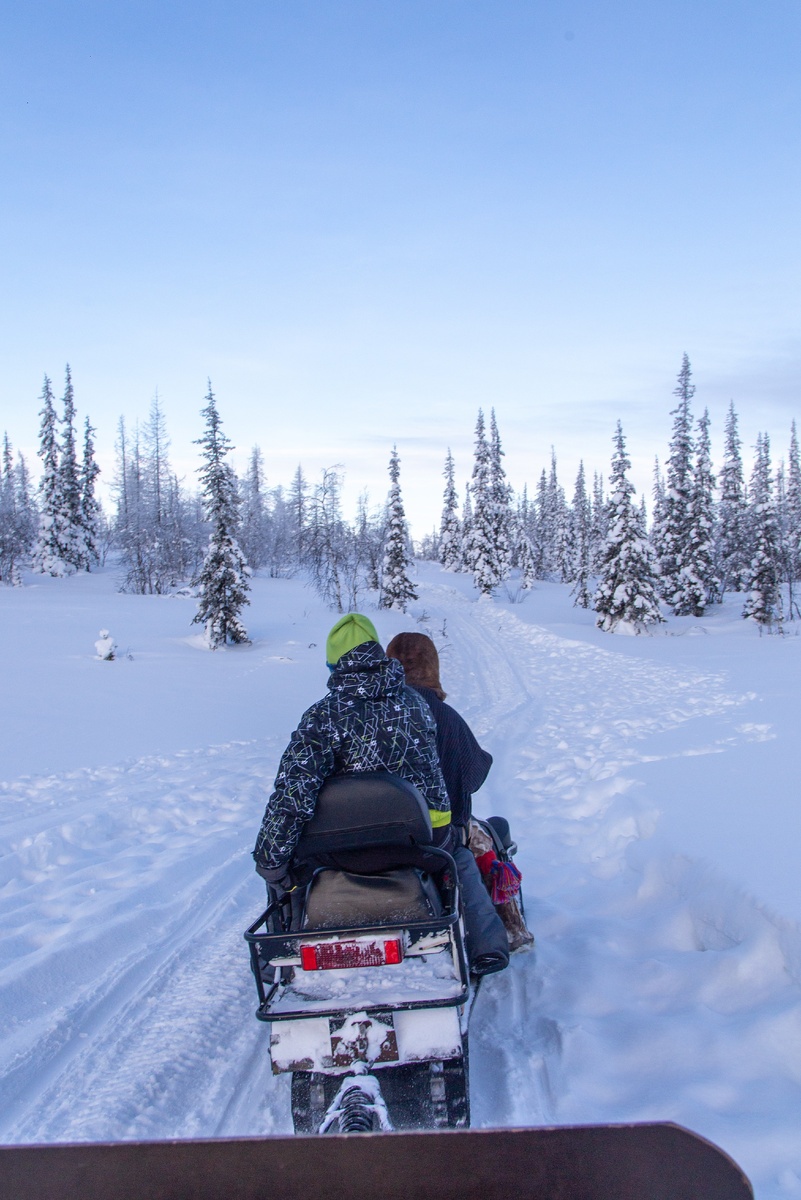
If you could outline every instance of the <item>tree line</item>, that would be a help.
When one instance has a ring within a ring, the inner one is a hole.
[[[164,594],[188,585],[198,594],[198,620],[212,646],[248,640],[239,614],[248,601],[249,577],[258,569],[280,577],[306,571],[319,594],[339,612],[356,607],[367,591],[377,592],[380,606],[402,608],[417,596],[410,578],[412,551],[400,488],[400,459],[394,447],[389,460],[390,490],[385,504],[371,508],[366,492],[359,499],[356,521],[346,521],[342,507],[343,468],[328,467],[310,484],[299,466],[289,487],[267,487],[262,452],[254,446],[242,477],[237,476],[226,459],[233,446],[225,435],[210,381],[203,410],[204,432],[195,442],[200,448],[199,486],[193,490],[172,469],[165,415],[157,392],[146,421],[130,430],[120,417],[116,434],[111,514],[105,514],[95,496],[94,429],[86,417],[82,460],[76,453],[74,388],[68,366],[61,416],[56,411],[51,382],[46,376],[42,393],[39,455],[43,473],[35,490],[23,455],[14,456],[6,433],[0,479],[0,582],[20,584],[22,566],[56,577],[94,569],[112,551],[121,573],[120,590],[140,594]]]
[[[623,430],[617,423],[608,492],[597,470],[590,486],[581,462],[569,503],[558,478],[555,452],[530,495],[527,485],[517,496],[506,478],[500,434],[494,409],[487,424],[481,409],[476,422],[472,473],[460,507],[451,450],[445,456],[443,506],[439,526],[419,545],[420,556],[471,574],[479,594],[490,595],[512,577],[523,593],[547,578],[570,584],[575,604],[597,610],[599,627],[611,629],[624,622],[639,630],[662,619],[662,611],[699,616],[731,590],[743,594],[743,614],[767,625],[798,614],[797,587],[801,573],[801,470],[794,422],[787,462],[773,472],[768,434],[759,433],[751,478],[746,482],[734,405],[728,410],[722,468],[712,471],[709,414],[692,417],[693,373],[685,353],[674,392],[673,427],[665,469],[656,460],[650,530],[644,497],[635,505]],[[171,467],[165,415],[157,392],[146,421],[130,430],[120,417],[116,436],[111,514],[104,513],[95,496],[94,428],[86,417],[82,453],[77,451],[74,391],[68,366],[61,415],[57,415],[50,380],[45,376],[40,417],[41,478],[35,490],[25,461],[4,437],[0,498],[0,581],[19,584],[22,565],[53,575],[93,569],[112,550],[121,570],[121,589],[138,593],[164,593],[189,584],[198,592],[209,640],[220,644],[206,591],[216,570],[218,595],[242,592],[238,612],[246,602],[248,575],[259,570],[278,577],[306,572],[320,595],[339,612],[354,608],[376,593],[381,606],[403,608],[414,598],[412,552],[400,488],[400,460],[394,447],[389,460],[390,489],[385,501],[374,505],[363,491],[353,521],[342,513],[342,466],[328,467],[311,483],[299,465],[289,485],[267,486],[262,450],[254,446],[241,477],[225,461],[231,446],[224,434],[210,383],[205,401],[199,488],[189,487]],[[221,640],[242,640],[233,616],[224,620]]]
[[[712,466],[708,410],[695,420],[690,406],[695,392],[689,359],[685,353],[674,391],[673,426],[665,472],[656,460],[653,493],[653,518],[649,532],[644,496],[636,506],[622,426],[617,422],[607,496],[598,472],[588,493],[583,462],[579,464],[571,505],[557,479],[556,456],[552,453],[550,472],[543,470],[532,502],[525,487],[516,499],[504,476],[500,439],[493,410],[488,436],[482,411],[476,423],[473,471],[459,516],[452,455],[446,456],[444,504],[438,532],[427,541],[426,553],[450,570],[471,572],[478,592],[489,595],[517,569],[523,590],[550,578],[571,584],[575,604],[596,609],[599,627],[611,630],[623,621],[636,631],[662,620],[663,606],[675,615],[700,617],[727,592],[743,593],[743,614],[766,626],[801,615],[797,599],[801,570],[801,470],[796,425],[792,422],[788,459],[773,472],[768,433],[758,435],[750,481],[745,480],[736,410],[731,402],[726,420],[723,464],[717,478]]]

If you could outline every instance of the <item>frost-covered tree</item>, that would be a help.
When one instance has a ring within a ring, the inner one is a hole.
[[[82,551],[81,555],[86,571],[100,561],[99,542],[102,520],[102,514],[99,502],[95,494],[95,483],[101,471],[94,458],[94,430],[87,415],[85,419],[83,453],[79,476],[80,508],[80,524],[82,539]]]
[[[245,559],[254,572],[267,564],[269,550],[269,518],[266,493],[263,456],[259,446],[253,446],[245,474],[240,483],[240,495],[241,499],[239,540]]]
[[[537,489],[537,528],[542,576],[556,576],[563,581],[570,573],[567,531],[567,512],[564,491],[558,480],[555,450],[552,446],[550,472],[542,471]]]
[[[21,585],[20,565],[30,549],[33,531],[32,518],[28,488],[20,483],[20,471],[14,466],[12,446],[6,432],[3,439],[2,458],[0,465],[0,582],[17,586]]]
[[[588,587],[592,568],[592,518],[590,501],[587,493],[583,460],[580,462],[575,484],[571,517],[571,538],[574,560],[574,583],[571,594],[574,598],[574,606],[589,608],[593,600]]]
[[[592,573],[597,575],[600,571],[604,558],[608,528],[608,508],[604,494],[602,473],[595,471],[593,478],[591,529],[591,551]]]
[[[635,491],[627,476],[630,465],[621,425],[618,420],[614,441],[608,510],[608,534],[598,587],[594,599],[598,628],[610,632],[620,628],[628,632],[640,633],[650,625],[663,620],[659,609],[653,552],[642,523],[640,511],[631,501]]]
[[[296,567],[300,567],[304,562],[305,546],[304,542],[308,517],[308,498],[309,488],[300,465],[298,465],[289,488],[287,501],[288,509],[288,531],[290,539],[292,561]]]
[[[673,607],[676,614],[700,617],[709,603],[718,599],[720,584],[715,567],[714,518],[714,496],[715,479],[712,473],[708,410],[698,421],[695,463],[692,471],[686,539],[682,555],[682,560],[673,597]]]
[[[465,496],[463,504],[461,525],[462,533],[461,550],[462,548],[461,570],[471,574],[473,570],[472,555],[472,539],[473,517],[472,505],[469,482],[465,483]]]
[[[439,538],[439,562],[448,570],[454,571],[460,569],[462,560],[462,532],[458,515],[458,499],[455,482],[454,462],[450,448],[448,450],[443,474],[446,482],[443,497],[443,506]]]
[[[748,569],[750,562],[750,537],[737,415],[732,400],[729,407],[725,424],[723,464],[719,476],[720,499],[718,509],[716,566],[720,582],[720,598],[727,591],[740,591],[746,586]]]
[[[652,490],[653,504],[652,543],[656,554],[657,551],[656,542],[659,533],[664,525],[665,513],[665,501],[666,487],[658,456],[656,456],[654,462],[654,470]]]
[[[790,600],[789,608],[791,616],[799,609],[795,597],[795,585],[801,578],[801,462],[795,421],[792,421],[787,473],[786,520],[787,553],[788,565],[788,577]]]
[[[374,591],[380,591],[384,549],[386,538],[386,513],[380,509],[370,509],[368,493],[363,490],[358,501],[356,526],[354,540],[354,565],[352,593],[354,600],[352,607],[355,608],[356,586]]]
[[[780,580],[780,553],[778,523],[774,498],[769,437],[760,433],[757,438],[756,453],[750,488],[750,513],[753,553],[747,575],[746,596],[742,617],[754,619],[759,625],[769,625],[782,618]]]
[[[267,507],[267,563],[271,577],[291,577],[297,569],[292,505],[282,485],[279,484],[268,493]]]
[[[491,534],[498,584],[509,577],[512,555],[512,535],[511,530],[512,512],[511,505],[512,495],[511,488],[507,481],[502,461],[504,456],[494,408],[491,411],[489,447],[490,451],[489,468],[489,487]]]
[[[673,391],[678,403],[672,411],[673,429],[667,463],[667,483],[664,506],[659,524],[654,523],[653,540],[659,562],[662,594],[675,612],[683,612],[685,598],[679,581],[690,541],[690,507],[692,499],[693,459],[692,414],[690,410],[690,402],[695,394],[689,357],[685,354],[682,361],[677,384]]]
[[[204,625],[209,647],[215,649],[229,641],[235,643],[248,642],[248,636],[239,614],[244,606],[249,603],[249,570],[237,541],[239,500],[235,474],[225,459],[233,447],[223,431],[213,392],[209,381],[205,408],[201,411],[206,423],[204,435],[195,441],[201,448],[203,464],[199,469],[204,511],[211,528],[206,556],[193,585],[199,589],[198,610],[192,622]]]
[[[557,461],[555,451],[552,446],[551,455],[551,464],[548,480],[546,496],[547,518],[544,524],[548,531],[548,546],[547,554],[551,572],[562,582],[572,582],[574,575],[573,544],[571,535],[570,514],[566,501],[564,489],[558,481],[557,474]]]
[[[490,596],[503,577],[495,545],[494,505],[491,488],[491,449],[486,434],[483,411],[479,409],[475,431],[474,462],[470,490],[472,509],[472,522],[470,528],[466,559],[473,573],[475,586],[483,596]]]
[[[137,423],[132,433],[127,432],[124,419],[120,419],[116,444],[116,468],[112,486],[116,501],[114,538],[125,573],[122,590],[139,594],[163,594],[195,575],[203,558],[208,530],[195,498],[187,496],[169,464],[169,441],[159,397],[157,392],[152,400],[148,419],[141,429]]]
[[[69,365],[67,364],[63,402],[62,434],[59,452],[58,474],[59,478],[58,492],[57,535],[60,558],[72,572],[87,567],[84,531],[82,526],[81,491],[76,449],[74,389]]]
[[[50,379],[45,375],[41,397],[42,401],[39,448],[37,452],[42,461],[42,473],[39,484],[40,525],[33,560],[33,569],[42,573],[57,576],[65,575],[69,568],[62,558],[60,534],[62,503],[60,489],[59,456],[57,434],[57,418]]]
[[[531,590],[539,577],[537,555],[525,530],[520,527],[517,537],[517,564],[520,570],[521,584],[522,589],[526,591]]]
[[[347,595],[347,562],[350,551],[350,532],[342,516],[341,503],[342,476],[340,467],[336,466],[322,470],[320,479],[312,490],[309,502],[305,538],[305,564],[310,573],[313,585],[321,598],[339,612],[343,612]]]
[[[30,561],[31,553],[36,542],[39,518],[26,461],[22,453],[18,451],[16,463],[8,469],[4,444],[3,486],[6,492],[6,509],[13,513],[9,544],[7,545],[6,568],[7,581],[16,584],[22,583],[18,567]],[[8,442],[9,457],[12,448]]]
[[[408,534],[400,486],[400,460],[395,446],[390,456],[389,471],[391,485],[387,504],[386,537],[383,564],[380,607],[405,612],[408,602],[418,598],[409,576],[413,563],[408,548]]]

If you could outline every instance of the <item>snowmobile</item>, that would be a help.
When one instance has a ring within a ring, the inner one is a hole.
[[[466,1128],[470,1122],[468,1074],[468,1022],[478,983],[469,975],[455,863],[449,852],[435,846],[426,801],[412,784],[387,772],[329,778],[321,789],[313,818],[307,823],[293,859],[292,875],[300,884],[290,893],[272,897],[267,908],[246,932],[259,1000],[256,1017],[271,1024],[270,1049],[273,1073],[291,1073],[292,1116],[296,1133],[339,1133],[378,1130]],[[500,858],[514,850],[505,821],[490,829]]]

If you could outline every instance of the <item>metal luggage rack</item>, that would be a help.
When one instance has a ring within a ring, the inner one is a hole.
[[[300,959],[301,945],[332,939],[350,940],[373,937],[387,940],[408,934],[412,945],[427,934],[448,936],[453,954],[454,963],[458,965],[461,990],[453,996],[405,1001],[391,1005],[393,1009],[404,1010],[458,1006],[466,1002],[469,995],[469,982],[464,970],[465,956],[462,931],[457,910],[428,919],[391,926],[383,925],[355,928],[351,926],[313,930],[270,932],[259,932],[281,905],[274,901],[247,930],[244,936],[249,945],[252,966],[259,998],[258,1018],[267,1021],[291,1020],[324,1016],[320,1010],[310,1011],[302,1009],[273,1012],[270,1005],[282,983],[280,966],[272,968],[276,977],[266,990],[262,973],[263,965],[273,959]],[[365,1004],[354,1001],[354,1011],[376,1012],[386,1010],[386,1003]],[[331,1006],[331,1011],[342,1012],[342,1002]]]

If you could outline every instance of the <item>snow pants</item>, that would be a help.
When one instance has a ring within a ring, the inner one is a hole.
[[[492,903],[472,853],[466,846],[458,845],[453,848],[448,847],[456,864],[463,906],[467,954],[470,967],[478,975],[502,969],[509,963],[509,948],[506,930]]]

